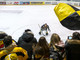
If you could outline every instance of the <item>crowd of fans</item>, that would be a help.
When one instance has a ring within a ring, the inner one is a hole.
[[[50,39],[50,43],[49,44],[44,36],[40,37],[38,41],[37,40],[34,36],[33,32],[29,29],[26,29],[22,35],[23,36],[19,37],[18,42],[17,42],[12,38],[13,37],[9,35],[2,31],[0,31],[0,60],[80,60],[79,55],[80,57],[80,33],[78,32],[73,32],[72,37],[72,39],[66,39],[66,41],[64,44],[63,42],[58,34],[54,33],[52,34]]]

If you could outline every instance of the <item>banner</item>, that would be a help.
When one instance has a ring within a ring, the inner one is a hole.
[[[6,5],[6,2],[0,2],[0,5]]]
[[[20,2],[20,5],[29,5],[31,3],[29,2]]]
[[[59,3],[56,2],[52,2],[53,5],[57,5]]]
[[[6,4],[9,5],[13,5],[15,3],[12,1],[7,1]]]
[[[30,2],[31,5],[44,5],[46,3],[44,2]]]
[[[19,5],[19,2],[14,2],[14,5]]]
[[[45,4],[52,4],[52,2],[45,2]]]
[[[74,3],[75,6],[78,6],[78,3]]]

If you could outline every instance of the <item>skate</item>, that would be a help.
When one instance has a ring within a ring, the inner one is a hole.
[[[48,32],[46,32],[46,35],[48,35]]]
[[[41,35],[41,32],[38,33]]]

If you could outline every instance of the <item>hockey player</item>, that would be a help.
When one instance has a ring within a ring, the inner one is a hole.
[[[47,23],[46,23],[42,25],[39,33],[40,35],[43,34],[43,31],[46,31],[46,35],[48,35],[48,31],[50,31],[49,26],[48,27]]]

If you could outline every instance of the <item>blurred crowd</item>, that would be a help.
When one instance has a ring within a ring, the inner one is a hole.
[[[9,35],[2,31],[0,31],[0,60],[80,60],[79,55],[80,57],[80,33],[78,32],[74,32],[73,31],[72,36],[68,36],[68,39],[67,37],[65,44],[62,39],[61,41],[61,37],[56,33],[53,33],[50,38],[50,43],[48,43],[45,37],[46,36],[41,36],[38,41],[36,38],[35,36],[34,38],[34,34],[30,29],[26,29],[23,33],[21,37],[20,36],[17,43],[14,39],[15,38],[11,38],[13,37]]]

